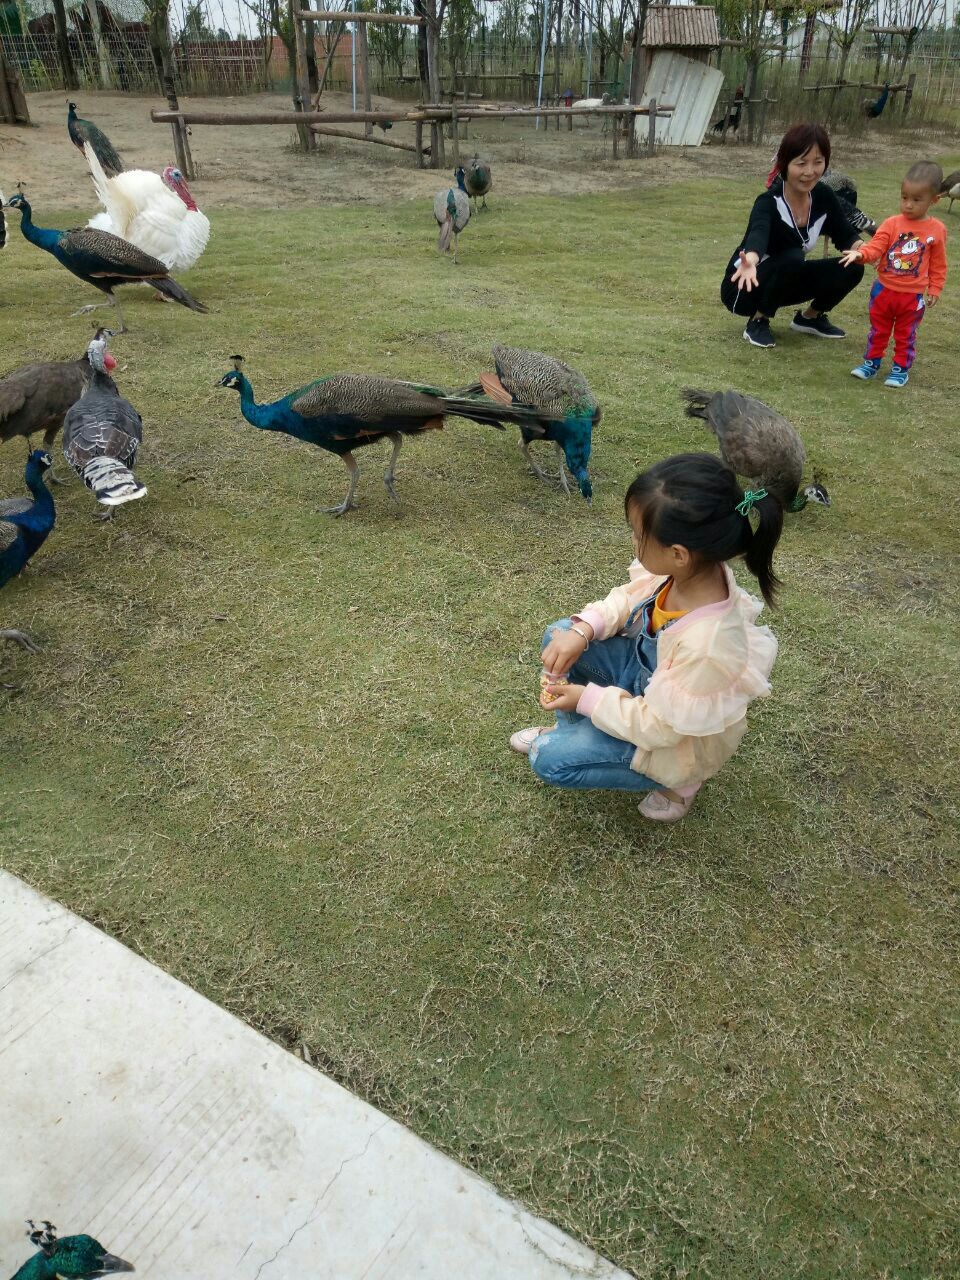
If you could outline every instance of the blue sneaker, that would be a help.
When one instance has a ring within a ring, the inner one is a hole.
[[[865,358],[863,362],[851,371],[852,376],[864,380],[869,380],[875,377],[878,373],[881,366],[881,359],[875,359]]]
[[[908,382],[909,376],[908,370],[894,363],[890,374],[884,381],[884,385],[888,387],[903,387]]]

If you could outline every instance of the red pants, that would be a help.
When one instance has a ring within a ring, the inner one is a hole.
[[[924,313],[923,294],[896,291],[885,288],[878,280],[870,292],[869,314],[871,324],[866,352],[866,359],[879,360],[884,356],[892,331],[894,338],[894,361],[900,368],[909,369],[914,361],[916,332]]]

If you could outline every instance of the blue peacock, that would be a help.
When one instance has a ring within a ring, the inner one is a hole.
[[[353,450],[388,437],[394,448],[383,480],[390,495],[396,502],[395,468],[405,436],[443,427],[445,417],[460,416],[487,425],[499,427],[503,421],[536,424],[536,413],[527,406],[507,406],[483,397],[467,397],[427,385],[364,374],[336,373],[315,381],[269,404],[256,404],[252,386],[242,370],[243,356],[233,355],[234,368],[215,385],[239,391],[242,416],[254,426],[264,430],[280,432],[315,445],[341,458],[350,476],[348,491],[342,503],[322,510],[338,517],[358,505],[355,500],[359,471]]]
[[[581,373],[563,361],[538,352],[496,344],[491,348],[496,372],[481,374],[478,382],[462,390],[459,394],[526,411],[526,417],[518,419],[521,433],[521,450],[534,473],[545,482],[554,482],[530,456],[530,445],[537,440],[552,441],[560,457],[559,481],[568,494],[565,464],[576,480],[581,494],[589,503],[592,499],[592,486],[588,466],[592,450],[592,435],[602,416],[600,405],[587,380]]]
[[[464,190],[452,187],[438,192],[434,201],[434,217],[440,229],[438,237],[438,252],[448,252],[453,244],[453,263],[458,265],[458,237],[468,223],[471,215],[469,198]]]
[[[474,201],[474,209],[487,208],[486,195],[492,185],[492,176],[490,166],[475,156],[466,169],[461,165],[457,167],[454,174],[459,189]],[[481,206],[477,206],[477,200],[481,198],[483,202]]]
[[[27,1233],[32,1243],[39,1250],[13,1275],[12,1280],[98,1280],[102,1277],[136,1270],[132,1264],[108,1252],[96,1239],[86,1233],[57,1239],[55,1226],[47,1220],[38,1228],[32,1220],[28,1220],[30,1229]]]
[[[52,468],[52,458],[44,450],[34,450],[28,458],[23,479],[33,498],[24,497],[0,501],[0,589],[18,575],[43,544],[54,526],[56,513],[53,498],[46,486],[44,476]],[[31,651],[37,651],[37,646],[24,632],[13,629],[2,629],[0,638],[11,640]]]
[[[208,309],[198,302],[177,282],[169,276],[168,269],[162,262],[117,236],[100,229],[85,227],[65,231],[37,227],[32,220],[32,208],[22,192],[17,192],[6,206],[20,210],[22,234],[29,242],[51,254],[59,263],[72,273],[107,295],[110,305],[114,306],[121,324],[120,332],[126,331],[120,307],[112,292],[114,288],[125,284],[148,283],[161,294],[194,311],[204,312]],[[74,314],[84,313],[108,304],[88,304]]]
[[[75,102],[68,102],[67,128],[70,139],[80,152],[84,155],[84,144],[89,142],[109,179],[124,171],[124,165],[119,155],[102,130],[92,122],[78,116]]]

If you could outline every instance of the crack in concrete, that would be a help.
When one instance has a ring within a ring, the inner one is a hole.
[[[267,1267],[271,1266],[290,1245],[295,1237],[311,1223],[320,1205],[342,1173],[346,1165],[364,1157],[377,1134],[391,1122],[387,1119],[370,1134],[362,1150],[354,1155],[345,1157],[315,1201],[305,1220],[293,1230],[286,1242],[279,1248],[273,1256],[260,1264],[253,1280],[259,1280],[261,1274]]]
[[[33,965],[44,958],[63,945],[74,930],[76,926],[70,925],[63,937],[45,951],[33,957],[13,973],[9,979],[0,988],[0,993],[4,990],[28,969]]]

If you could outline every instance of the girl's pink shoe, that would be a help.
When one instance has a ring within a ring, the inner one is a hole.
[[[521,754],[529,754],[534,740],[548,730],[542,727],[532,727],[516,731],[509,740],[511,748]]]
[[[671,800],[661,792],[655,790],[650,792],[644,800],[638,806],[641,814],[651,820],[663,822],[671,822],[676,821],[686,816],[695,798],[695,794],[678,801]]]

